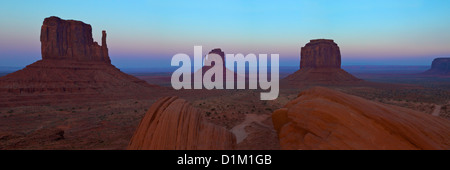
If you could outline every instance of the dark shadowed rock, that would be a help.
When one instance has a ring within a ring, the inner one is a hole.
[[[238,86],[236,85],[237,83],[236,82],[240,76],[233,71],[227,68],[225,62],[225,53],[219,48],[215,48],[208,53],[208,56],[212,56],[214,55],[220,57],[222,61],[222,68],[223,66],[222,74],[222,78],[221,80],[217,79],[217,81],[221,81],[223,83],[223,87],[225,90],[226,86],[226,81],[227,83],[226,76],[227,74],[232,75],[233,75],[234,78],[233,78],[235,86]],[[203,77],[207,71],[214,67],[217,64],[213,61],[211,61],[211,66],[204,66],[201,68],[202,74],[201,73],[202,77]],[[198,74],[200,70],[200,69],[196,71],[195,71],[193,75],[192,76],[192,80],[194,80],[194,74]],[[215,75],[210,79],[215,82],[216,80],[216,75]],[[206,55],[205,58],[207,60],[210,58],[206,58]]]
[[[431,69],[425,72],[425,74],[438,75],[450,75],[450,58],[437,58],[433,60],[432,64]]]
[[[300,68],[341,68],[341,57],[340,50],[337,44],[333,40],[321,39],[312,40],[303,47],[301,49],[301,55]]]
[[[98,43],[93,41],[91,25],[79,21],[71,20],[63,20],[57,17],[53,16],[45,19],[41,28],[41,51],[43,60],[50,59],[68,60],[85,61],[100,61],[110,63],[108,52],[106,45],[106,32],[103,30],[102,37],[102,46],[98,45]]]
[[[313,84],[335,84],[350,83],[362,81],[342,69],[341,68],[341,57],[340,50],[338,46],[333,40],[321,39],[316,40],[312,40],[303,47],[301,49],[301,54],[300,69],[294,73],[288,76],[282,80],[282,84],[286,85]]]

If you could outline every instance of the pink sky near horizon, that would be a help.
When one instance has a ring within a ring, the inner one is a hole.
[[[172,56],[178,53],[185,53],[192,55],[194,45],[203,45],[204,54],[214,48],[222,48],[225,53],[268,53],[278,53],[282,64],[295,65],[300,56],[300,48],[311,40],[320,38],[333,39],[340,46],[343,64],[369,65],[374,63],[395,65],[396,64],[429,65],[434,57],[450,57],[450,31],[450,0],[400,0],[396,1],[382,0],[373,1],[367,0],[345,0],[335,1],[317,0],[313,1],[303,0],[278,2],[272,1],[214,1],[207,3],[195,0],[189,2],[181,1],[135,1],[131,2],[109,1],[90,1],[88,6],[73,0],[60,1],[44,0],[40,1],[0,1],[0,22],[3,26],[0,30],[0,66],[24,66],[41,58],[40,53],[40,28],[45,17],[58,16],[64,19],[76,19],[92,25],[94,41],[100,42],[102,29],[108,32],[108,45],[113,62],[117,60],[116,64],[123,67],[131,67],[135,65],[141,65],[144,60],[150,66],[168,65]],[[222,8],[211,8],[211,6],[219,6]]]

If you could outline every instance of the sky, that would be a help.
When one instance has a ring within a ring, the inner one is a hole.
[[[0,66],[22,67],[41,59],[40,46],[40,28],[45,17],[57,16],[63,19],[80,20],[91,25],[93,29],[94,41],[101,42],[101,30],[106,30],[108,34],[107,42],[112,63],[120,68],[170,67],[171,57],[178,53],[185,53],[192,56],[195,45],[202,45],[204,55],[213,48],[221,48],[226,53],[279,54],[281,66],[299,66],[300,48],[311,40],[320,38],[333,39],[340,47],[343,65],[430,65],[434,57],[450,57],[450,0],[296,0],[290,1],[254,0],[162,0],[158,1],[148,0],[34,0],[6,0],[0,2]]]

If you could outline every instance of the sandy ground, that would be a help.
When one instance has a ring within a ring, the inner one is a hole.
[[[435,107],[432,113],[433,116],[439,116],[440,115],[441,107],[443,106],[439,105],[435,105]]]
[[[244,122],[241,123],[232,128],[231,131],[232,132],[235,134],[236,138],[238,144],[242,142],[243,140],[247,138],[248,134],[247,130],[246,132],[246,127],[252,125],[250,124],[255,123],[257,124],[266,127],[270,127],[262,123],[262,122],[270,117],[271,116],[267,114],[262,115],[252,114],[247,114],[245,119]]]

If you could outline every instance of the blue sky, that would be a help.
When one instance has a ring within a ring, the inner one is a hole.
[[[430,65],[433,58],[450,56],[450,0],[329,0],[289,1],[249,0],[245,1],[229,0],[200,0],[182,1],[166,0],[162,1],[76,0],[55,0],[25,1],[0,1],[0,24],[0,66],[25,66],[41,58],[39,35],[43,19],[50,16],[58,16],[64,19],[76,19],[92,25],[94,40],[99,41],[103,28],[108,32],[108,45],[113,64],[119,67],[169,67],[171,57],[177,53],[185,53],[192,55],[194,45],[203,45],[204,54],[213,48],[220,47],[227,53],[279,53],[281,65],[298,65],[300,48],[312,39],[323,38],[333,39],[341,47],[343,65]]]

